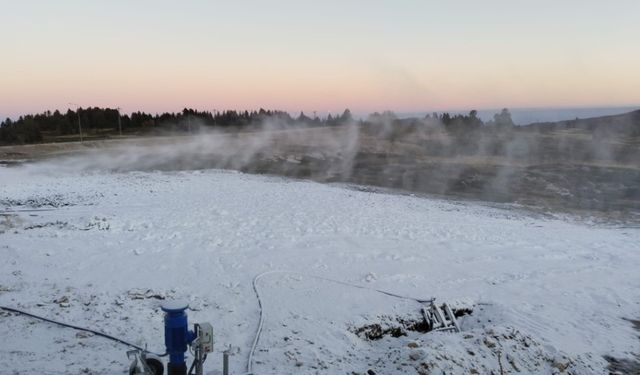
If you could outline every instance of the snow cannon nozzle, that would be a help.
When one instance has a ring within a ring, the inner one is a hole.
[[[196,336],[195,332],[188,329],[188,319],[186,311],[188,307],[188,302],[181,300],[171,300],[165,302],[161,305],[161,309],[165,312],[164,320],[165,332],[165,344],[169,357],[169,361],[167,365],[167,371],[168,375],[187,375],[187,368],[185,358],[185,354],[189,346]]]
[[[167,368],[167,375],[187,375],[186,354],[189,347],[194,355],[193,363],[189,371],[189,375],[195,370],[195,375],[204,375],[203,365],[208,353],[213,352],[213,329],[210,323],[196,323],[193,330],[188,330],[188,319],[186,311],[189,307],[188,302],[181,300],[169,300],[161,304],[161,308],[164,313],[164,324],[166,353],[169,357]],[[127,353],[128,357],[133,360],[129,369],[129,375],[164,375],[164,366],[159,357],[150,357],[147,351],[140,348]]]

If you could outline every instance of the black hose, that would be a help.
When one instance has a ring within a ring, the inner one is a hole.
[[[146,349],[134,344],[124,340],[99,331],[66,323],[57,321],[37,315],[21,310],[14,308],[4,306],[0,306],[0,309],[30,317],[61,326],[81,331],[89,332],[101,337],[106,338],[119,343],[139,350],[151,354],[162,357],[168,355],[168,353],[160,354],[155,353],[151,352]]]

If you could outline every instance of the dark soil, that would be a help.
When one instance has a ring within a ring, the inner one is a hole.
[[[430,331],[430,328],[426,321],[420,320],[382,317],[381,320],[387,320],[388,326],[384,328],[381,324],[378,323],[370,324],[358,327],[354,327],[351,331],[360,337],[369,340],[379,340],[386,336],[390,336],[396,338],[403,336],[407,336],[407,331],[421,332],[425,333]]]
[[[618,358],[607,355],[603,357],[606,359],[609,364],[608,369],[611,374],[623,374],[636,375],[640,374],[640,354],[636,353],[632,358]],[[632,323],[634,328],[640,332],[640,320],[625,319]]]
[[[426,333],[432,330],[431,324],[422,317],[397,317],[379,316],[380,323],[369,324],[357,327],[353,327],[349,330],[361,338],[369,340],[379,340],[386,336],[390,336],[396,338],[406,336],[408,332],[415,332]],[[462,309],[452,309],[453,314],[458,318],[472,313],[471,309],[464,308]]]

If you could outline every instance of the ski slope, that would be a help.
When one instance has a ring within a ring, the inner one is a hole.
[[[222,171],[151,172],[59,174],[52,168],[0,168],[0,305],[17,307],[59,320],[98,329],[162,352],[163,348],[162,314],[158,307],[163,298],[187,298],[191,303],[190,322],[210,321],[215,329],[216,351],[204,364],[209,374],[221,371],[222,351],[231,347],[232,374],[243,374],[258,320],[258,306],[251,282],[256,275],[272,270],[291,271],[266,274],[259,282],[265,315],[264,328],[255,354],[253,368],[256,374],[380,374],[474,373],[504,372],[599,374],[605,372],[604,354],[627,358],[640,351],[638,333],[625,318],[640,318],[640,229],[580,222],[569,217],[534,214],[514,208],[382,193],[368,190]],[[107,340],[0,311],[0,373],[105,374],[123,373],[128,366],[125,347]],[[419,315],[419,303],[312,277],[323,277],[418,298],[431,298],[473,308],[473,313],[460,319],[464,331],[458,334],[407,332],[407,336],[369,340],[354,333],[354,327],[377,323],[384,327]]]

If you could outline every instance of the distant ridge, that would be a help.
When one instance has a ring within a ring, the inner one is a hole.
[[[513,122],[517,125],[526,125],[534,123],[545,123],[567,121],[579,118],[591,118],[617,115],[640,109],[640,104],[632,106],[604,107],[514,107],[506,106],[511,113]],[[424,111],[400,112],[395,113],[400,118],[422,118],[434,112],[447,112],[453,115],[459,114],[464,115],[468,114],[471,109],[477,109],[477,115],[485,122],[492,120],[495,114],[500,112],[502,107],[497,108],[472,108]],[[365,119],[370,114],[368,113],[355,113],[356,118]]]
[[[640,136],[640,109],[623,114],[597,117],[582,119],[578,119],[554,122],[539,122],[526,125],[527,128],[542,131],[550,131],[574,129],[582,130],[596,134],[614,134],[622,136]]]

